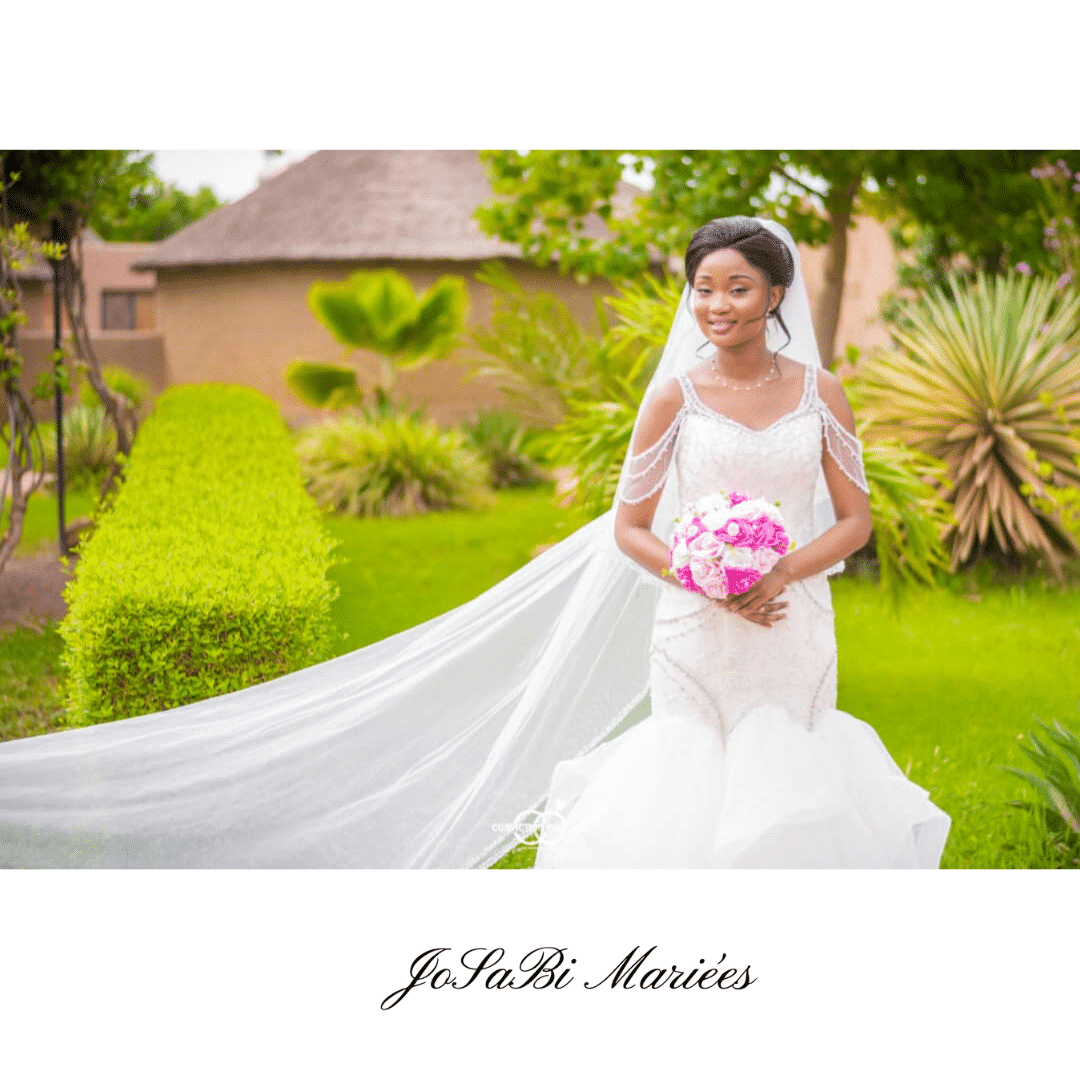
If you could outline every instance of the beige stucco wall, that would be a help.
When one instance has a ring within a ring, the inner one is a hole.
[[[307,309],[307,293],[313,282],[342,280],[356,270],[377,268],[380,264],[314,262],[161,270],[158,277],[167,366],[171,383],[218,381],[250,385],[276,400],[286,418],[298,423],[320,415],[297,400],[284,384],[284,368],[296,357],[337,362],[345,351]],[[501,394],[486,380],[461,381],[466,369],[461,359],[476,350],[461,349],[449,358],[400,375],[396,393],[426,407],[429,416],[443,424],[473,417],[479,408],[501,405]],[[472,278],[480,264],[447,262],[395,262],[393,267],[406,275],[417,290],[425,290],[444,273],[464,277],[470,293],[469,324],[488,322],[491,309],[491,292]],[[527,289],[546,289],[563,298],[577,318],[589,320],[592,313],[591,291],[551,271],[516,263],[512,272]],[[379,366],[376,356],[359,351],[354,354],[364,386],[372,386]]]
[[[315,280],[342,280],[355,270],[392,265],[407,276],[417,290],[425,290],[443,273],[465,277],[470,295],[469,324],[486,322],[491,312],[491,292],[473,279],[480,263],[405,261],[392,263],[302,262],[159,270],[157,279],[167,375],[170,384],[215,381],[245,384],[261,390],[277,402],[290,422],[306,422],[320,415],[295,399],[284,383],[285,366],[296,357],[337,361],[345,352],[307,309],[306,294]],[[892,246],[885,226],[865,217],[850,231],[842,310],[835,351],[840,356],[848,343],[864,348],[889,340],[877,314],[880,297],[894,282]],[[503,404],[495,387],[485,380],[461,381],[466,368],[460,361],[475,350],[466,348],[439,362],[400,375],[396,393],[426,407],[428,414],[442,424],[472,417],[479,408]],[[579,319],[593,321],[592,295],[604,286],[584,287],[552,270],[515,262],[510,268],[526,289],[543,289],[561,296]],[[820,291],[825,249],[801,246],[802,264],[812,304]],[[355,353],[364,386],[373,386],[379,364],[373,354]]]
[[[895,284],[894,252],[887,227],[872,218],[859,217],[848,235],[848,246],[841,314],[835,342],[835,355],[843,356],[846,345],[852,344],[862,349],[889,342],[889,337],[878,315],[881,296]],[[799,245],[801,263],[813,311],[821,289],[826,247],[811,248],[806,245]]]
[[[102,366],[119,366],[147,381],[155,395],[168,385],[161,325],[160,299],[157,294],[157,277],[155,271],[133,271],[130,267],[154,245],[146,243],[105,243],[86,236],[83,245],[83,274],[86,293],[86,321],[95,352]],[[21,285],[27,322],[18,332],[19,348],[26,362],[19,381],[29,396],[47,365],[46,359],[53,346],[53,283],[49,280],[24,280]],[[140,330],[101,330],[102,293],[106,290],[147,292],[153,295],[154,327]],[[31,400],[31,407],[39,420],[52,419],[53,403],[51,398],[44,402]],[[66,341],[71,331],[63,310],[61,314],[62,335]]]

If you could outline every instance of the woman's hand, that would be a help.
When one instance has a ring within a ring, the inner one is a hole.
[[[777,567],[762,576],[756,584],[743,593],[731,596],[720,602],[727,609],[754,623],[767,627],[785,617],[784,612],[788,604],[774,599],[781,593],[788,583],[788,577]]]

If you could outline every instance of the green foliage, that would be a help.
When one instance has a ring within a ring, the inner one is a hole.
[[[406,277],[395,270],[358,271],[342,282],[315,282],[308,293],[308,305],[313,314],[346,349],[345,357],[358,348],[377,352],[383,364],[376,389],[385,395],[394,384],[399,370],[409,370],[446,356],[459,342],[469,300],[463,278],[445,275],[419,297]],[[314,407],[336,410],[360,404],[364,397],[354,367],[297,358],[286,367],[285,382],[300,400]],[[385,413],[385,406],[379,405],[376,412]]]
[[[490,328],[479,327],[473,331],[473,341],[486,355],[474,362],[474,373],[494,379],[506,395],[527,409],[553,409],[561,416],[577,402],[614,400],[636,405],[658,363],[681,291],[681,284],[676,278],[645,275],[638,281],[624,283],[611,295],[593,298],[599,336],[583,328],[559,298],[545,291],[526,292],[500,262],[484,264],[476,279],[492,288],[494,299]]]
[[[64,415],[63,429],[66,483],[75,488],[89,489],[100,486],[117,456],[115,431],[110,424],[104,407],[99,404],[80,404],[68,410]],[[43,442],[45,471],[55,474],[57,468],[55,423],[42,423],[38,425]]]
[[[194,195],[165,182],[152,174],[142,185],[129,191],[111,193],[96,206],[87,223],[107,242],[160,242],[199,220],[222,205],[210,187],[203,185]]]
[[[1080,154],[1075,151],[1018,150],[881,151],[881,166],[873,171],[880,190],[867,198],[870,211],[880,218],[893,220],[893,244],[914,254],[916,259],[898,263],[899,293],[944,287],[949,273],[971,274],[978,270],[994,274],[1025,263],[1036,273],[1051,273],[1054,263],[1051,252],[1044,244],[1044,221],[1049,204],[1046,191],[1032,170],[1048,158],[1071,162],[1074,170],[1080,163]],[[890,315],[896,299],[886,305]]]
[[[949,566],[949,556],[942,539],[953,521],[952,509],[939,492],[948,485],[943,462],[898,443],[865,443],[863,461],[870,493],[869,497],[873,524],[873,540],[881,588],[897,603],[908,585],[936,586]]]
[[[1031,170],[1032,177],[1041,183],[1043,195],[1041,209],[1044,225],[1043,247],[1046,254],[1046,270],[1061,274],[1057,287],[1063,288],[1070,284],[1080,284],[1076,279],[1080,271],[1080,200],[1080,167],[1074,172],[1063,158]]]
[[[161,395],[133,450],[124,486],[82,550],[74,581],[67,586],[68,614],[61,626],[68,672],[68,723],[87,724],[161,710],[236,690],[321,661],[334,649],[334,634],[327,614],[335,591],[325,578],[332,545],[322,528],[315,505],[303,489],[287,431],[272,402],[247,388],[212,385],[178,386]]]
[[[116,205],[131,197],[132,193],[152,183],[152,154],[139,156],[130,151],[118,150],[0,150],[3,175],[18,174],[7,195],[12,221],[29,223],[31,232],[40,237],[68,244],[99,207]],[[51,225],[59,235],[47,236]]]
[[[488,464],[490,485],[496,489],[512,487],[533,487],[547,480],[547,475],[529,448],[535,445],[535,434],[513,414],[502,410],[487,409],[480,411],[474,423],[462,425],[466,437]]]
[[[576,477],[575,500],[593,516],[603,513],[610,503],[643,392],[659,361],[682,289],[676,278],[645,275],[638,281],[621,285],[613,294],[595,300],[600,336],[590,334],[575,321],[565,304],[552,294],[541,292],[527,293],[499,263],[487,264],[476,277],[492,288],[495,297],[491,328],[474,330],[474,340],[487,356],[476,362],[475,371],[494,379],[505,393],[524,407],[556,413],[559,422],[535,442],[547,465],[570,468]]]
[[[1029,731],[1030,747],[1021,743],[1020,749],[1036,765],[1037,773],[1008,766],[1004,767],[1006,771],[1021,777],[1033,786],[1040,802],[1016,801],[1012,805],[1035,813],[1047,829],[1051,843],[1064,854],[1071,855],[1074,866],[1080,866],[1080,738],[1056,720],[1052,726],[1037,720],[1040,735]]]
[[[947,463],[957,523],[948,535],[954,569],[987,549],[992,540],[1003,553],[1035,552],[1059,569],[1063,553],[1080,547],[1051,517],[1040,515],[1024,494],[1025,485],[1039,486],[1034,457],[1049,464],[1053,482],[1062,485],[1080,482],[1079,443],[1071,431],[1080,421],[1080,292],[1060,292],[1052,278],[1030,278],[1010,272],[994,279],[980,273],[970,282],[950,275],[946,289],[933,289],[919,301],[902,304],[900,324],[893,328],[894,348],[874,350],[857,368],[870,437],[898,440]]]
[[[48,624],[41,629],[26,627],[6,627],[0,630],[0,741],[46,734],[63,727],[64,697],[62,683],[61,651],[62,643],[55,624]]]
[[[58,515],[56,493],[39,487],[28,499],[19,543],[13,554],[18,557],[56,551],[58,542]],[[96,490],[69,487],[65,492],[65,509],[67,523],[82,516],[91,516],[95,510]],[[0,517],[0,525],[5,525],[10,518],[11,500],[7,499]]]
[[[299,400],[313,407],[334,410],[359,405],[363,395],[358,385],[356,370],[350,367],[315,361],[294,360],[286,369],[285,380],[287,385]]]
[[[764,213],[782,220],[797,240],[820,244],[829,237],[829,222],[806,196],[816,197],[820,182],[808,187],[810,175],[831,178],[833,191],[847,190],[852,175],[861,177],[864,163],[873,152],[831,151],[608,150],[598,151],[538,150],[529,151],[481,151],[496,199],[478,209],[475,217],[486,233],[520,246],[524,257],[545,266],[554,258],[562,271],[584,277],[601,276],[620,281],[645,271],[657,258],[681,257],[691,233],[708,220],[726,215]],[[627,167],[650,176],[653,186],[617,213],[618,181]],[[604,222],[607,236],[587,228],[590,217]]]
[[[146,401],[150,393],[150,386],[146,381],[136,376],[124,368],[116,366],[105,366],[102,370],[102,376],[107,385],[115,392],[123,397],[131,407],[137,409]],[[79,399],[83,406],[96,406],[100,404],[100,400],[90,381],[84,377],[79,387]]]
[[[322,509],[358,516],[402,516],[456,508],[473,509],[490,504],[487,463],[458,430],[444,430],[415,416],[393,414],[377,417],[344,415],[304,429],[297,438],[296,451],[308,490]]]

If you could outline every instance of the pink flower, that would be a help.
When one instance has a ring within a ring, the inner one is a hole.
[[[729,594],[741,594],[753,586],[761,577],[760,571],[752,568],[725,567],[723,572],[726,580],[726,587]]]
[[[723,599],[728,595],[726,572],[731,568],[725,568],[718,561],[692,559],[690,564],[695,582],[700,586],[699,591],[712,598]]]
[[[753,565],[760,573],[764,574],[770,571],[776,564],[779,561],[780,555],[777,551],[770,547],[762,547],[754,552],[752,559]]]
[[[749,500],[749,496],[744,493],[738,491],[731,493],[729,500],[730,507]]]
[[[723,555],[723,543],[712,531],[704,530],[687,543],[691,558],[718,559]]]
[[[1015,269],[1020,273],[1026,275],[1031,275],[1032,271],[1030,266],[1026,262],[1022,261],[1016,264]]]
[[[703,591],[695,582],[691,570],[689,566],[684,566],[675,570],[676,576],[685,589],[699,593]]]
[[[689,523],[688,523],[679,530],[682,534],[684,539],[688,544],[695,538],[708,531],[700,517],[694,516]]]

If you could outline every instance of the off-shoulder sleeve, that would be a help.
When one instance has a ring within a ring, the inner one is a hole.
[[[663,487],[673,459],[678,434],[685,411],[685,406],[680,408],[666,430],[652,445],[636,454],[629,450],[622,474],[618,491],[618,500],[632,504],[643,502]]]
[[[821,417],[827,452],[840,468],[843,473],[865,493],[869,495],[869,488],[864,470],[861,441],[844,427],[836,418],[828,406],[821,398],[817,397],[816,404]]]

